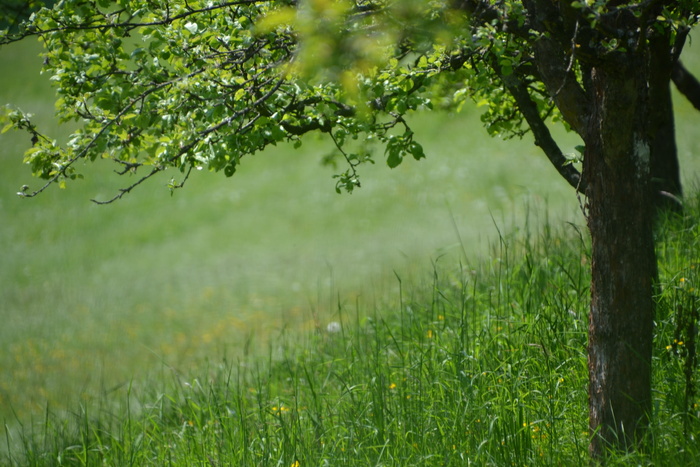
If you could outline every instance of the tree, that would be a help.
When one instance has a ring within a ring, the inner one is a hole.
[[[675,149],[670,84],[672,78],[688,97],[700,89],[678,60],[690,28],[697,20],[700,6],[695,0],[629,3],[616,0],[556,2],[549,0],[457,0],[453,1],[311,0],[303,1],[71,0],[37,12],[17,30],[2,33],[0,45],[37,35],[47,47],[43,65],[57,87],[57,115],[63,120],[78,120],[80,127],[63,147],[38,130],[29,116],[16,109],[5,113],[6,127],[29,131],[33,143],[24,156],[36,175],[48,181],[36,191],[23,188],[20,195],[32,197],[54,184],[79,177],[77,161],[107,159],[117,164],[119,174],[136,176],[107,203],[120,198],[157,173],[174,168],[183,174],[170,182],[171,189],[182,187],[193,170],[205,168],[231,176],[247,156],[282,141],[302,145],[301,135],[321,131],[332,140],[347,169],[337,176],[337,191],[360,187],[359,165],[372,160],[371,142],[384,144],[387,164],[395,168],[405,157],[424,158],[423,149],[414,138],[406,115],[419,108],[456,108],[469,98],[487,107],[483,119],[489,133],[513,137],[529,131],[560,175],[586,199],[585,209],[592,241],[592,274],[589,337],[590,454],[601,458],[608,446],[633,449],[642,441],[651,411],[651,357],[656,263],[653,240],[654,202],[681,195]],[[548,121],[561,122],[582,138],[582,169],[562,152],[549,130]]]

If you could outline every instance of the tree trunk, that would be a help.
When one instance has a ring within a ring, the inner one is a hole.
[[[675,135],[675,124],[670,83],[675,60],[668,46],[670,39],[663,35],[650,38],[649,45],[650,56],[649,77],[649,102],[654,104],[649,106],[651,145],[651,173],[655,207],[660,210],[670,210],[677,211],[681,209],[680,199],[682,195],[682,191]]]
[[[657,210],[663,210],[680,211],[682,207],[680,200],[682,196],[682,190],[675,135],[675,126],[670,86],[670,82],[667,80],[657,87],[653,87],[651,101],[655,103],[650,119],[654,127],[651,143],[651,180],[654,193],[654,205]]]
[[[651,409],[651,360],[653,317],[652,286],[657,273],[652,231],[654,209],[648,209],[653,199],[651,185],[651,137],[649,131],[649,97],[647,64],[637,56],[618,54],[616,60],[600,63],[590,69],[587,88],[592,108],[585,139],[584,177],[587,181],[588,223],[592,239],[592,272],[588,359],[589,373],[589,422],[591,439],[590,454],[597,459],[604,457],[606,449],[634,449],[644,435]]]

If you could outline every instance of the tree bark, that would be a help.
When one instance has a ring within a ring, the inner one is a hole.
[[[592,240],[592,274],[588,356],[589,378],[589,424],[591,439],[589,450],[594,459],[601,459],[608,448],[635,449],[643,437],[651,410],[651,360],[653,317],[653,283],[656,276],[656,261],[653,240],[653,209],[648,209],[652,200],[651,177],[651,144],[649,130],[649,99],[647,63],[634,55],[619,55],[616,60],[600,63],[590,68],[588,79],[591,113],[585,138],[584,177],[587,182],[588,213],[587,218]]]
[[[654,205],[657,210],[681,211],[682,206],[680,200],[682,196],[682,189],[675,134],[675,125],[670,86],[670,81],[666,79],[665,83],[660,83],[652,92],[652,101],[655,105],[649,120],[655,125],[651,142],[651,166],[652,184],[654,192]]]
[[[664,35],[652,37],[649,42],[649,102],[654,104],[649,106],[649,111],[651,143],[651,167],[652,185],[654,192],[654,205],[657,210],[681,211],[680,199],[682,195],[682,190],[675,135],[675,124],[670,83],[675,59],[669,47],[670,39]]]

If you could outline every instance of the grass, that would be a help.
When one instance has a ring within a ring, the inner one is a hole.
[[[381,163],[363,170],[363,188],[351,196],[336,196],[331,170],[318,164],[328,147],[323,141],[307,140],[300,152],[277,148],[246,161],[233,180],[201,173],[171,199],[163,178],[109,207],[91,205],[90,197],[106,198],[125,183],[104,167],[86,167],[87,179],[29,201],[14,196],[21,184],[37,185],[19,159],[28,142],[23,135],[0,134],[0,323],[0,417],[7,427],[4,459],[11,465],[166,465],[294,465],[355,465],[576,464],[585,462],[586,422],[585,312],[587,305],[586,247],[576,229],[552,232],[554,225],[582,224],[577,200],[530,141],[502,141],[485,138],[474,109],[460,116],[416,117],[415,127],[429,159],[390,171]],[[670,227],[659,247],[665,286],[660,302],[655,375],[656,412],[651,454],[618,462],[663,463],[680,455],[697,462],[697,418],[685,412],[687,371],[688,324],[688,291],[698,280],[691,259],[698,255],[696,216],[683,227]],[[37,47],[25,44],[0,50],[3,69],[20,71],[0,76],[0,101],[13,101],[34,113],[60,139],[66,132],[51,120],[50,92],[38,75]],[[682,100],[677,107],[680,156],[686,185],[694,180],[700,144],[694,136],[698,116]],[[499,233],[495,226],[509,226],[490,251],[488,239]],[[341,323],[340,332],[327,332],[331,322]],[[565,150],[572,152],[576,141],[566,140]]]
[[[24,430],[10,464],[43,465],[386,465],[582,465],[587,463],[587,414],[586,317],[588,305],[588,244],[577,227],[569,226],[560,230],[523,231],[500,238],[486,259],[456,267],[434,263],[432,273],[413,281],[396,274],[397,294],[382,303],[337,300],[334,326],[319,325],[311,332],[282,331],[271,341],[267,352],[212,361],[198,372],[184,375],[168,368],[156,383],[136,381],[121,391],[121,407],[82,405],[68,418],[47,412],[36,433]],[[694,297],[696,311],[700,243],[700,196],[684,218],[667,222],[659,247],[662,291],[659,300],[654,353],[654,416],[646,453],[612,457],[610,465],[697,465],[700,461],[697,377],[686,380],[687,347],[698,328],[687,334],[678,325],[687,297]],[[688,399],[686,381],[695,389]]]

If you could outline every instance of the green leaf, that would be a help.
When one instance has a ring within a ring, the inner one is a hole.
[[[387,163],[387,164],[390,168],[394,168],[400,165],[402,161],[402,156],[401,152],[397,149],[393,149],[388,152]]]
[[[0,134],[4,134],[5,133],[14,127],[14,123],[10,122],[9,122],[0,130]]]
[[[408,148],[408,152],[413,156],[415,160],[419,160],[426,157],[425,156],[424,151],[422,147],[419,143],[415,142],[411,142]]]

